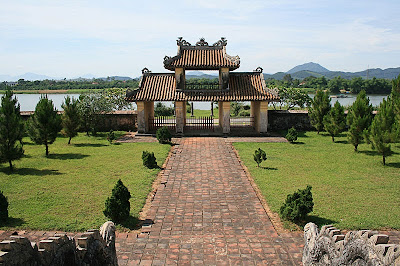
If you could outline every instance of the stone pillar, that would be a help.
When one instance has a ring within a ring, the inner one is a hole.
[[[143,102],[141,101],[136,103],[137,105],[137,117],[138,129],[138,133],[148,133],[149,131],[149,117],[154,118],[154,103],[153,101],[147,102]]]
[[[179,134],[183,134],[184,132],[184,128],[186,121],[186,102],[184,101],[176,101],[175,104],[176,123],[176,133]]]
[[[177,86],[176,89],[179,90],[184,90],[185,88],[185,72],[184,68],[175,68],[175,72],[176,86]]]
[[[229,68],[223,67],[219,69],[219,79],[220,89],[223,90],[227,89],[228,88],[229,78]]]
[[[260,133],[259,120],[260,122],[260,102],[258,101],[252,101],[251,103],[250,114],[251,112],[251,117],[253,117],[253,121],[252,125],[256,132],[259,133]]]
[[[230,102],[219,102],[219,124],[222,129],[223,134],[229,134],[230,132]]]
[[[260,107],[259,128],[259,132],[260,134],[267,133],[268,121],[268,101],[261,101],[260,103]]]

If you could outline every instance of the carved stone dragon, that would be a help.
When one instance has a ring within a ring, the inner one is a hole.
[[[302,261],[304,266],[311,265],[382,265],[400,265],[400,249],[399,245],[392,244],[388,244],[389,238],[387,235],[379,234],[375,231],[366,230],[354,231],[349,232],[344,236],[340,230],[330,225],[322,226],[320,233],[317,226],[313,223],[308,223],[304,228],[304,237],[305,243]]]

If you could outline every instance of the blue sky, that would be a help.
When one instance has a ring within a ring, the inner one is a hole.
[[[112,1],[60,1],[54,0],[48,1],[0,0],[0,74],[15,75],[31,72],[56,77],[72,78],[90,73],[98,77],[116,75],[138,77],[142,68],[147,67],[154,72],[166,72],[162,63],[165,55],[175,56],[177,48],[176,40],[179,35],[193,44],[202,36],[211,44],[224,36],[228,41],[227,52],[231,55],[240,55],[242,65],[238,71],[250,71],[259,66],[263,67],[265,73],[274,73],[278,71],[287,71],[294,66],[312,61],[320,64],[330,70],[359,71],[369,68],[400,67],[400,4],[398,0],[365,1],[285,0],[243,1],[239,0],[137,1],[116,0]]]

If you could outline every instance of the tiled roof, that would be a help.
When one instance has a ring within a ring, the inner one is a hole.
[[[166,56],[164,59],[164,67],[169,70],[175,70],[175,68],[185,68],[185,70],[218,70],[222,67],[226,67],[232,70],[234,70],[240,67],[240,60],[238,56],[230,56],[226,54],[226,47],[227,41],[222,37],[221,40],[210,46],[203,38],[194,46],[179,38],[177,42],[178,46],[178,54],[173,57]]]
[[[176,82],[174,74],[163,74],[147,73],[142,76],[139,89],[132,92],[127,92],[127,100],[130,101],[273,101],[278,99],[277,93],[267,88],[262,73],[258,72],[241,72],[237,73],[230,73],[228,90],[203,90],[199,91],[193,90],[176,91]]]

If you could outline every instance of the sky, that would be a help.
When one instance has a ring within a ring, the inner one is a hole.
[[[89,74],[100,77],[117,75],[121,76],[140,77],[142,68],[146,67],[154,72],[169,72],[163,68],[163,59],[165,55],[174,56],[177,52],[176,38],[181,37],[194,45],[202,36],[211,44],[225,36],[228,42],[227,53],[232,56],[239,55],[242,66],[236,71],[251,71],[261,66],[265,73],[285,72],[297,65],[309,62],[316,62],[330,70],[355,72],[371,68],[381,68],[400,67],[400,0],[361,1],[355,0],[261,0],[190,0],[182,1],[162,0],[142,1],[130,0],[96,1],[54,0],[44,1],[0,0],[0,75],[19,75],[29,72],[62,78],[73,78]]]

